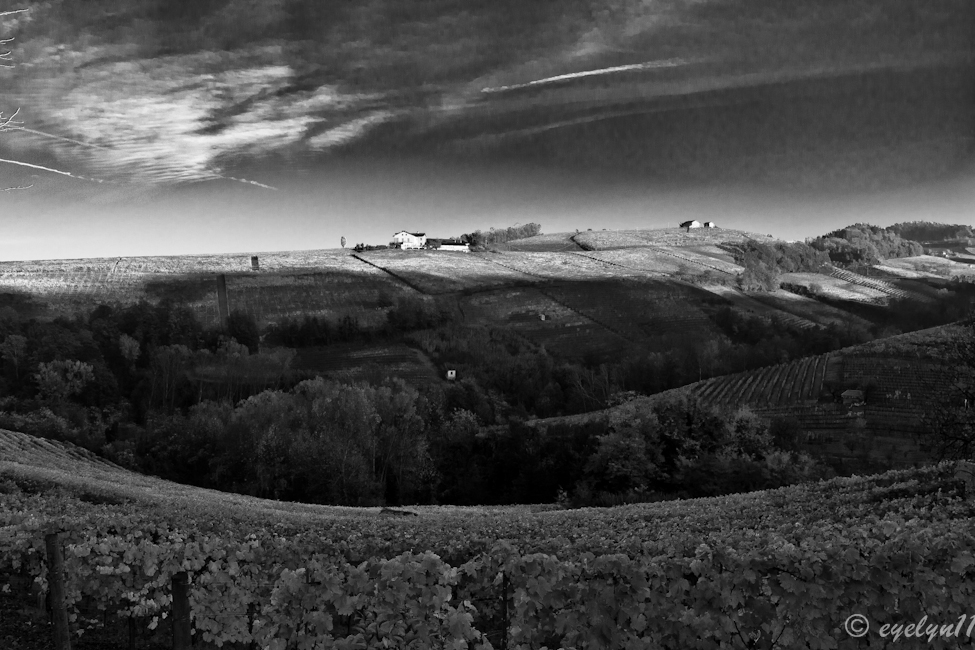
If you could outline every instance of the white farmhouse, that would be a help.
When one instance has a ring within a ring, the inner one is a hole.
[[[687,221],[680,224],[679,228],[683,228],[689,231],[692,228],[699,228],[703,226],[699,221],[695,220]]]
[[[412,233],[405,231],[399,231],[393,235],[392,244],[402,249],[420,249],[424,248],[426,241],[425,233]]]

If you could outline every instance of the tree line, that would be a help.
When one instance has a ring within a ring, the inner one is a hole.
[[[866,224],[859,223],[829,233],[823,236],[810,240],[809,245],[819,251],[827,253],[831,263],[846,267],[877,264],[886,259],[915,256],[923,254],[924,250],[922,245],[912,237],[906,238],[897,233],[903,232],[915,235],[920,234],[925,230],[933,231],[932,224],[925,225],[918,223],[916,228],[883,228]]]
[[[492,228],[486,232],[479,230],[464,234],[458,238],[462,241],[468,243],[475,248],[482,248],[493,245],[501,244],[516,240],[535,236],[541,233],[541,225],[536,223],[527,223],[527,224],[500,229]]]

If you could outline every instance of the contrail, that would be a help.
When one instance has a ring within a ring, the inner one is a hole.
[[[610,67],[592,70],[564,74],[531,81],[525,83],[483,88],[482,92],[489,93],[510,90],[577,78],[607,74],[632,70],[650,69],[685,65],[692,62],[679,58]]]
[[[104,183],[105,181],[98,179],[81,176],[67,172],[51,168],[25,162],[0,158],[0,163],[4,163],[22,166],[35,169],[54,173],[77,179],[100,183]]]
[[[243,183],[255,185],[262,188],[276,191],[279,189],[272,186],[266,185],[256,181],[225,176],[218,176],[218,178],[230,180]]]

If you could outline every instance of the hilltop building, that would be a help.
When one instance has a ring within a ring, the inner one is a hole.
[[[695,220],[687,221],[680,224],[679,228],[683,228],[689,231],[692,228],[699,228],[703,226],[699,221]]]
[[[394,234],[393,239],[391,243],[391,247],[403,249],[422,249],[426,243],[426,238],[425,233],[412,233],[405,231],[400,231]]]
[[[440,245],[438,249],[444,251],[449,251],[470,252],[470,248],[468,243],[452,239],[446,239],[441,241]]]
[[[703,227],[708,228],[715,228],[716,226],[714,222],[712,221],[708,221],[704,222]]]

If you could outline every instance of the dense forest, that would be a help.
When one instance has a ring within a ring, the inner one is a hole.
[[[754,240],[748,240],[735,248],[735,262],[745,268],[739,279],[739,285],[745,290],[773,290],[779,288],[779,277],[780,273],[802,272],[820,272],[830,261],[828,256],[803,243],[773,242],[765,243]]]
[[[712,308],[711,319],[720,334],[707,341],[674,333],[657,348],[610,360],[556,358],[541,347],[504,330],[458,322],[446,303],[403,299],[390,306],[384,327],[365,330],[353,317],[334,322],[315,317],[287,320],[262,330],[248,314],[232,313],[224,329],[203,328],[189,309],[170,300],[119,307],[99,306],[84,317],[45,319],[38,305],[22,295],[3,295],[0,310],[0,427],[75,442],[128,467],[179,481],[274,498],[344,504],[550,502],[559,497],[578,504],[720,493],[776,485],[826,471],[795,452],[788,424],[760,421],[746,412],[722,413],[692,402],[663,403],[637,420],[553,426],[545,433],[524,423],[536,418],[585,413],[703,379],[821,353],[903,331],[960,319],[974,302],[972,292],[961,286],[945,291],[930,310],[877,308],[872,327],[834,326],[803,330],[787,322],[746,314],[728,306]],[[461,381],[412,386],[394,378],[348,384],[293,368],[296,350],[350,342],[377,343],[399,341],[422,350],[438,367],[457,368]],[[764,263],[782,269],[816,262],[799,247],[757,251]]]

